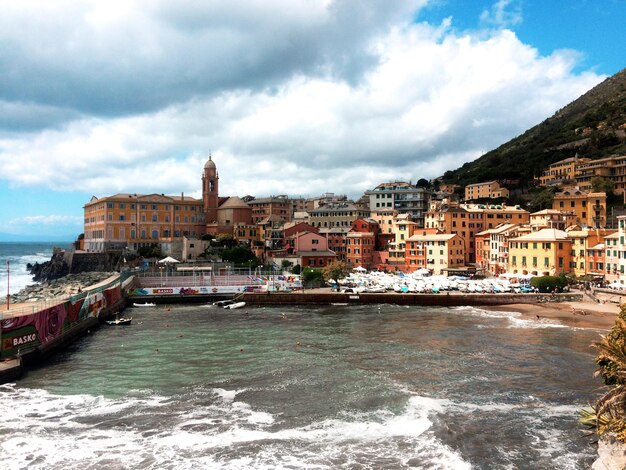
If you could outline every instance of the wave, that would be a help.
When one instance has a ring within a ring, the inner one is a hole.
[[[467,306],[462,307],[452,307],[451,309],[468,315],[486,318],[505,319],[509,322],[508,328],[542,329],[551,328],[557,328],[580,329],[577,327],[572,327],[547,318],[536,319],[530,318],[522,318],[522,312],[514,312],[490,310],[485,310],[477,307]],[[477,328],[490,328],[490,325],[480,324]]]
[[[203,397],[191,398],[188,402],[160,396],[118,398],[114,399],[84,395],[55,395],[45,391],[20,388],[14,385],[0,386],[0,435],[4,436],[0,448],[0,460],[10,463],[7,468],[74,468],[94,466],[145,468],[199,468],[209,466],[225,468],[265,468],[270,467],[345,468],[362,465],[407,467],[410,461],[418,461],[431,468],[451,468],[468,469],[471,465],[432,435],[429,415],[442,409],[438,402],[425,397],[411,396],[399,414],[384,409],[368,412],[345,412],[340,416],[297,427],[289,427],[277,416],[258,410],[235,398],[242,391],[212,389]],[[205,399],[205,406],[197,406]]]

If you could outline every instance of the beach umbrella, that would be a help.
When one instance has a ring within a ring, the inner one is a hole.
[[[158,263],[164,264],[171,263],[177,263],[181,262],[172,257],[169,256],[165,258],[158,261]]]
[[[353,269],[353,270],[359,272],[364,272],[367,270],[361,266],[358,266]]]

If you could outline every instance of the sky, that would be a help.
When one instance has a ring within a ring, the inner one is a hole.
[[[196,1],[0,0],[0,240],[72,240],[83,231],[83,205],[91,199],[120,192],[201,195],[202,166],[211,154],[220,175],[220,196],[277,195],[312,197],[331,192],[357,198],[380,183],[434,178],[477,158],[525,131],[626,66],[626,0],[212,0]]]

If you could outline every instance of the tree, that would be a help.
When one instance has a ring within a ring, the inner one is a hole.
[[[323,282],[323,276],[322,272],[318,269],[309,267],[305,267],[302,271],[302,278],[303,284],[310,288],[313,287],[320,287]]]
[[[322,273],[323,277],[326,282],[333,281],[338,285],[339,279],[345,278],[348,273],[348,269],[345,263],[341,261],[334,261],[323,268]]]
[[[535,194],[530,201],[530,206],[533,211],[537,211],[545,209],[551,209],[553,201],[554,195],[551,189],[545,189]]]
[[[418,180],[416,184],[416,187],[423,188],[427,188],[431,187],[431,183],[427,180],[423,178],[422,178]]]
[[[140,247],[138,250],[138,254],[143,257],[145,258],[149,258],[160,257],[161,255],[161,250],[159,245],[155,243],[154,243],[147,246]]]
[[[600,177],[599,175],[595,177],[591,178],[590,182],[593,192],[602,192],[606,193],[607,197],[613,194],[614,185],[612,181],[606,178]]]
[[[244,246],[236,246],[229,249],[225,249],[222,253],[222,259],[225,261],[229,261],[234,263],[237,265],[244,265],[251,267],[256,267],[257,263],[257,260],[253,252],[248,247]]]
[[[216,238],[217,241],[220,245],[231,248],[235,246],[236,244],[236,240],[235,240],[233,235],[231,234],[218,234]]]

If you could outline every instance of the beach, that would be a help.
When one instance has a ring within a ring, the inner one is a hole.
[[[619,304],[613,303],[599,303],[584,296],[586,300],[578,302],[557,302],[529,304],[525,303],[481,307],[486,310],[494,311],[517,312],[521,314],[523,319],[531,320],[549,323],[557,323],[573,327],[606,330],[607,332],[611,329],[620,310]]]

